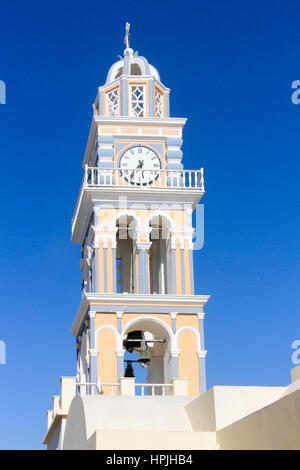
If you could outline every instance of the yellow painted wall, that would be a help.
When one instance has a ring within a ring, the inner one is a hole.
[[[176,328],[178,331],[181,327],[188,326],[194,327],[197,331],[199,331],[198,324],[199,326],[197,314],[177,314],[176,319]]]
[[[174,225],[182,225],[188,223],[186,211],[182,210],[173,210],[163,209],[158,211],[160,214],[169,216],[174,222]],[[98,217],[101,223],[110,223],[118,214],[126,212],[126,210],[117,208],[99,208],[98,213]],[[136,214],[142,224],[146,224],[149,218],[153,215],[157,214],[158,210],[156,209],[133,209],[128,211]],[[104,237],[108,233],[103,233]],[[97,234],[101,234],[98,231]]]
[[[108,241],[107,254],[107,289],[108,293],[112,293],[113,291],[113,269],[112,250],[112,246],[110,238]]]
[[[197,352],[197,340],[195,334],[191,331],[185,330],[179,334],[178,341],[178,347],[180,351],[179,360],[179,377],[188,379],[188,394],[191,396],[197,396],[200,394],[199,385],[199,370]]]
[[[112,326],[117,329],[117,317],[115,312],[111,312],[113,313],[97,313],[95,317],[95,331],[100,327],[105,325],[109,325]]]
[[[114,332],[110,330],[102,330],[98,335],[97,343],[98,353],[98,376],[101,382],[117,383],[117,367],[116,344],[116,338]],[[111,394],[111,389],[107,387],[104,387],[104,394]]]
[[[176,266],[176,290],[178,295],[181,295],[182,293],[182,284],[181,265],[181,258],[179,241],[177,239],[175,252]]]
[[[185,294],[190,295],[191,293],[191,285],[190,266],[190,259],[187,240],[185,241],[184,256],[184,260],[185,280]]]
[[[99,281],[99,292],[102,293],[104,292],[104,263],[103,248],[103,244],[101,240],[100,239],[99,246],[99,254],[98,263],[99,269],[98,267],[99,275],[98,277]]]

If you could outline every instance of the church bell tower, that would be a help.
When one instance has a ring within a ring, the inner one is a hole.
[[[201,395],[206,389],[204,332],[203,327],[204,313],[203,308],[210,296],[194,294],[192,213],[204,194],[203,169],[187,170],[183,167],[182,132],[187,119],[170,117],[169,89],[162,84],[158,71],[143,57],[134,52],[129,43],[129,24],[126,29],[124,56],[110,67],[105,84],[99,87],[93,107],[93,117],[83,162],[84,174],[72,222],[72,242],[81,244],[81,258],[80,262],[82,299],[72,327],[72,333],[76,339],[77,355],[77,388],[79,394],[121,394],[125,376],[129,381],[133,394],[137,393],[137,386],[133,376],[141,365],[147,369],[147,381],[142,387],[142,394],[173,395],[174,380],[186,383],[186,394],[192,396]],[[130,351],[137,352],[136,359],[131,359]]]

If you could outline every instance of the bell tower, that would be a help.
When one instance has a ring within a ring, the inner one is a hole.
[[[124,56],[111,66],[105,84],[99,87],[93,107],[93,117],[83,162],[84,174],[72,222],[72,242],[81,244],[81,258],[80,262],[82,299],[72,327],[72,333],[76,339],[77,355],[77,386],[79,394],[120,394],[124,375],[130,378],[140,365],[145,366],[148,372],[147,382],[142,386],[143,394],[172,394],[173,379],[186,380],[188,396],[198,396],[206,390],[204,331],[203,327],[204,307],[210,296],[194,294],[192,213],[204,194],[203,169],[187,170],[183,167],[182,132],[187,119],[171,117],[169,102],[170,90],[162,84],[158,71],[143,57],[134,52],[129,43],[129,24],[126,29]],[[138,363],[131,367],[130,350],[138,352]]]

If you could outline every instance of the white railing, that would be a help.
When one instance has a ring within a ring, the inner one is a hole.
[[[119,390],[120,384],[118,383],[102,383],[98,382],[98,387],[97,387],[99,395],[100,394],[104,394],[106,388],[109,388],[110,392],[110,395],[115,395],[119,394]]]
[[[116,395],[120,394],[120,383],[106,383],[98,381],[96,382],[76,382],[77,392],[79,395],[94,394],[98,394],[102,395],[105,394]],[[134,384],[136,396],[139,387],[141,390],[141,396],[145,396],[145,388],[148,389],[146,395],[148,396],[163,395],[161,396],[170,395],[172,390],[173,384],[167,383],[162,384],[150,383],[138,383]],[[108,389],[110,393],[105,393]]]
[[[203,167],[199,170],[173,170],[167,169],[161,170],[133,169],[109,168],[105,169],[96,167],[91,167],[85,166],[84,187],[95,187],[103,186],[107,187],[111,186],[141,188],[150,188],[159,189],[163,188],[172,189],[181,189],[200,190],[204,191],[204,182]]]
[[[120,383],[105,383],[99,381],[99,380],[96,382],[76,382],[77,390],[78,394],[90,394],[92,391],[97,394],[104,394],[106,386],[110,389],[110,394],[113,395],[118,394],[119,392]],[[115,390],[116,388],[116,392],[115,394]]]
[[[140,387],[141,389],[141,396],[145,396],[145,387],[149,389],[147,395],[149,396],[160,395],[164,396],[166,395],[166,391],[169,391],[168,388],[171,390],[173,386],[173,384],[168,384],[166,383],[162,384],[158,384],[148,383],[150,384],[142,383],[136,383],[134,388]],[[155,393],[156,391],[162,393]]]

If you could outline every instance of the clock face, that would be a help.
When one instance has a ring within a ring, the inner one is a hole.
[[[119,164],[121,170],[121,174],[126,181],[133,185],[147,185],[152,183],[159,175],[159,171],[161,167],[161,160],[155,151],[148,147],[141,145],[135,145],[127,149],[122,155],[120,159]]]

